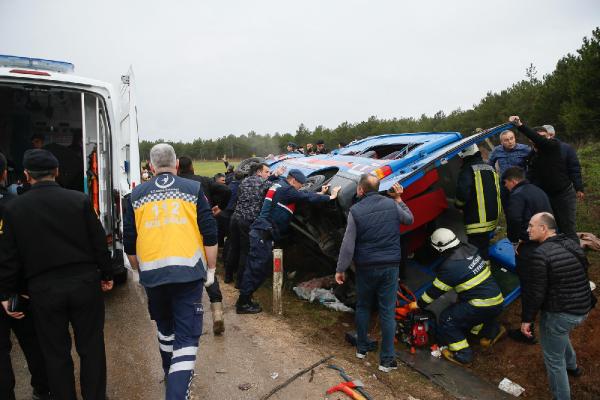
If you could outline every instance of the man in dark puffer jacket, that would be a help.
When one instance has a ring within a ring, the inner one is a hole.
[[[595,302],[591,292],[587,272],[587,261],[579,245],[565,235],[556,233],[557,227],[554,217],[548,213],[538,213],[531,218],[528,230],[530,240],[541,243],[532,254],[530,267],[529,288],[523,295],[523,309],[521,331],[526,336],[531,337],[531,325],[538,311],[541,310],[540,329],[540,339],[546,368],[553,397],[558,400],[570,399],[570,389],[567,375],[580,376],[582,372],[577,366],[576,355],[569,339],[569,332],[584,321]]]

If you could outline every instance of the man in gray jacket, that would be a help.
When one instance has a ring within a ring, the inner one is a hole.
[[[361,200],[350,208],[346,230],[341,247],[335,276],[338,284],[343,284],[345,280],[345,273],[353,259],[356,267],[356,291],[357,299],[355,319],[357,334],[357,347],[356,356],[361,359],[367,356],[367,333],[373,301],[377,298],[382,335],[379,370],[387,372],[397,368],[394,346],[395,326],[395,308],[398,285],[399,267],[401,260],[400,224],[413,224],[413,215],[401,198],[403,187],[396,183],[389,193],[391,198],[379,194],[379,180],[375,176],[363,174],[357,186],[357,195]]]

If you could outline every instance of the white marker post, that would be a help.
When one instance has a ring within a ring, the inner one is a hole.
[[[282,249],[273,249],[273,313],[279,315],[283,315],[282,293],[283,283],[283,253]]]

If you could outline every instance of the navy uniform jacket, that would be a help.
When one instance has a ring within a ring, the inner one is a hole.
[[[443,262],[437,269],[436,276],[431,287],[424,292],[418,301],[420,307],[425,307],[445,293],[453,289],[457,292],[460,302],[467,302],[475,307],[489,307],[498,305],[503,303],[504,299],[499,287],[493,277],[489,265],[483,260],[474,246],[461,243],[458,247],[451,249]]]
[[[267,192],[260,214],[251,226],[252,229],[271,231],[274,240],[279,240],[287,234],[289,224],[294,214],[297,202],[307,202],[311,203],[328,202],[330,198],[328,195],[299,191],[289,184],[284,178],[280,178]]]
[[[203,193],[200,183],[168,173],[161,173],[150,180],[134,188],[128,202],[124,215],[124,247],[127,255],[137,255],[140,271],[140,282],[147,287],[153,287],[165,284],[190,282],[206,278],[207,263],[204,247],[217,244],[217,227],[207,200]]]
[[[483,162],[480,153],[464,158],[463,165],[459,173],[456,192],[456,207],[463,210],[463,216],[467,235],[494,231],[497,225],[501,207],[500,198],[499,181],[498,176],[494,168]]]

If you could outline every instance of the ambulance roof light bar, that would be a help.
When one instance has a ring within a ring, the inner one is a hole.
[[[7,55],[0,55],[0,67],[14,68],[12,67],[49,71],[61,73],[74,73],[74,64],[67,62],[34,58],[23,57]]]

